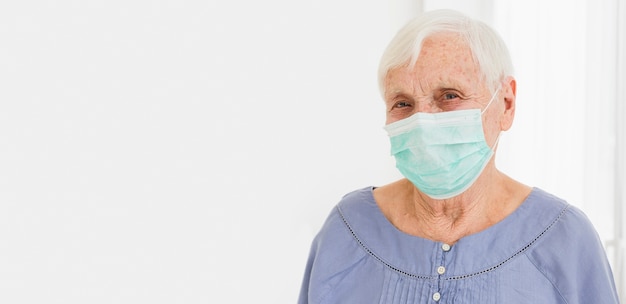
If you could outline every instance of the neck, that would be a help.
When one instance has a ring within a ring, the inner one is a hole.
[[[415,189],[413,199],[408,204],[407,209],[409,217],[414,219],[414,229],[416,229],[426,238],[451,244],[463,237],[477,232],[484,229],[492,224],[491,217],[485,214],[490,212],[488,201],[483,200],[481,195],[473,195],[467,192],[454,198],[443,200],[433,200],[425,196]]]
[[[409,182],[408,183],[412,190],[409,191],[411,199],[406,200],[406,217],[412,221],[411,225],[417,234],[432,240],[453,244],[461,238],[465,236],[479,232],[491,226],[501,220],[512,211],[506,203],[506,192],[502,193],[503,189],[507,189],[505,176],[491,166],[491,170],[486,168],[484,173],[467,191],[453,198],[441,200],[433,199],[422,193]],[[488,180],[490,185],[485,185]]]
[[[522,184],[501,173],[491,163],[485,169],[477,181],[466,191],[460,195],[446,200],[435,200],[420,192],[407,178],[379,188],[374,191],[374,197],[385,217],[398,229],[407,234],[449,244],[453,244],[463,237],[482,231],[497,223],[513,212],[526,198],[531,192],[532,188]]]

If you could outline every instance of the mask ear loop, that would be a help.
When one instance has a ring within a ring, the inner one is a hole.
[[[485,108],[481,111],[481,115],[484,114],[484,113],[495,99],[495,98],[498,93],[500,89],[499,87],[494,93],[491,98],[489,102]]]
[[[491,146],[491,150],[495,152],[495,149],[499,142],[502,132],[499,132],[497,137],[492,147]]]
[[[481,115],[484,113],[491,104],[495,98],[498,93],[500,89],[499,87],[494,93],[491,98],[489,102],[485,108],[481,111]],[[495,149],[499,142],[500,137],[502,133],[503,132],[499,132],[497,137],[494,143],[490,148],[491,148],[491,150],[495,152]]]

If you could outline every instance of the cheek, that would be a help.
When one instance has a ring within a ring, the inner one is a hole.
[[[486,141],[489,146],[493,148],[493,146],[495,143],[496,139],[501,131],[500,124],[500,117],[493,114],[487,117],[483,121],[483,129]],[[484,113],[487,114],[489,113]]]
[[[494,132],[498,132],[500,131],[500,127],[501,117],[499,116],[495,116],[495,115],[488,119],[487,124],[488,130]]]
[[[392,124],[390,123],[396,122],[404,118],[400,117],[396,116],[398,115],[394,115],[390,113],[387,113],[386,118],[385,125]]]

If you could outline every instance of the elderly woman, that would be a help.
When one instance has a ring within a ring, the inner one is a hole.
[[[313,243],[298,303],[508,303],[603,303],[618,303],[613,277],[601,242],[591,223],[579,209],[540,189],[527,186],[500,172],[495,165],[494,156],[500,134],[511,127],[516,109],[516,85],[508,52],[501,38],[487,25],[452,11],[436,11],[424,14],[406,25],[391,42],[380,61],[379,80],[386,107],[386,126],[397,167],[406,178],[381,187],[370,187],[347,194],[332,212]]]

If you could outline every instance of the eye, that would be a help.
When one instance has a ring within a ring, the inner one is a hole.
[[[409,98],[404,97],[400,97],[395,100],[391,100],[389,104],[389,108],[387,109],[387,113],[388,121],[394,121],[398,120],[403,119],[409,116],[413,113],[415,106],[415,102]]]
[[[406,101],[401,101],[396,103],[395,103],[393,107],[394,108],[404,108],[412,106],[410,105],[412,104]]]
[[[459,96],[459,95],[455,93],[451,92],[446,92],[448,93],[444,93],[442,97],[444,99],[442,100],[449,101],[454,100],[460,97]]]
[[[451,111],[456,110],[463,106],[466,100],[466,99],[462,93],[454,89],[443,89],[439,94],[435,96],[437,101],[437,105],[441,110],[446,111]]]

